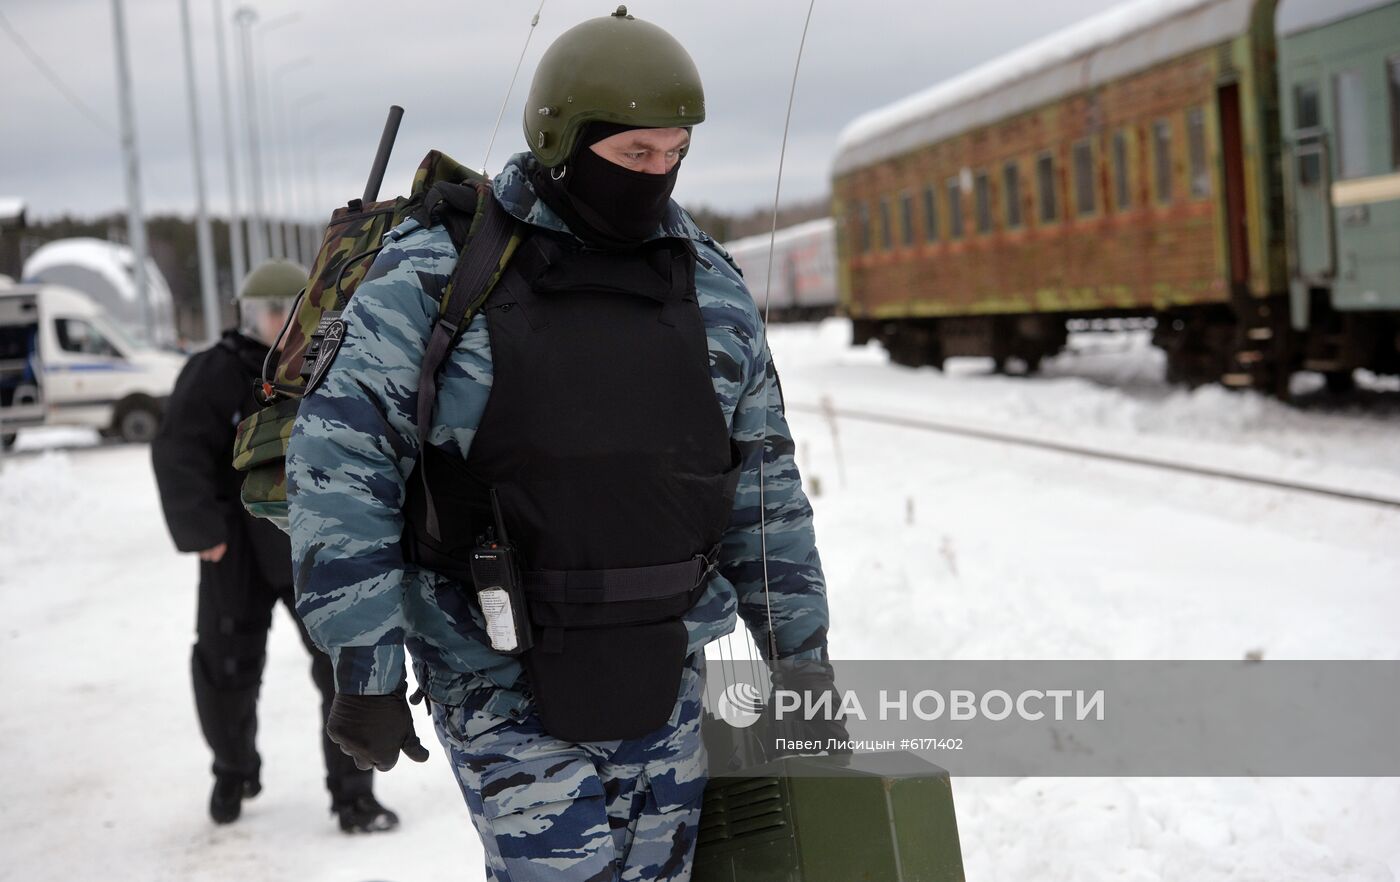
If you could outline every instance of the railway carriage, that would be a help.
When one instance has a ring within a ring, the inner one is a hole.
[[[852,123],[841,135],[833,175],[840,298],[858,343],[879,338],[900,364],[936,364],[954,355],[992,356],[1000,368],[1019,360],[1027,371],[1064,345],[1067,320],[1151,316],[1172,379],[1256,387],[1285,393],[1292,370],[1305,365],[1348,376],[1352,367],[1396,369],[1396,273],[1382,266],[1400,256],[1393,226],[1355,251],[1371,295],[1338,282],[1345,265],[1335,247],[1331,263],[1297,259],[1297,241],[1316,235],[1314,213],[1338,228],[1346,222],[1287,193],[1274,0],[1157,0],[1118,7]],[[1288,141],[1290,163],[1323,143],[1321,162],[1337,162],[1319,122],[1308,129],[1301,149]],[[1372,182],[1341,191],[1343,200],[1389,194],[1389,184]],[[1360,301],[1368,298],[1368,311],[1338,322],[1336,312]],[[1383,153],[1378,145],[1367,156],[1366,177],[1376,178]],[[1314,187],[1335,202],[1340,181]],[[1346,59],[1351,49],[1329,41],[1330,51]],[[1392,106],[1384,126],[1387,145],[1396,111]],[[1390,224],[1388,211],[1375,210],[1376,223]]]
[[[835,271],[834,222],[830,217],[806,222],[779,230],[771,237],[773,270],[769,273],[770,234],[760,234],[725,243],[725,247],[745,276],[746,283],[761,309],[767,308],[773,321],[796,321],[817,319],[833,314],[838,303]],[[768,303],[771,285],[772,303]]]
[[[1365,366],[1389,373],[1400,373],[1400,225],[1400,4],[1338,0],[1321,6],[1288,0],[1279,11],[1279,66],[1288,226],[1291,326],[1301,334],[1301,366],[1324,372],[1333,386],[1350,385],[1352,367]]]

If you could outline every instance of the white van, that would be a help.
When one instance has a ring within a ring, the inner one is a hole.
[[[151,349],[132,341],[90,297],[57,285],[15,284],[0,276],[0,441],[8,449],[20,428],[38,425],[91,426],[106,436],[145,443],[154,437],[165,401],[185,360],[183,356]]]

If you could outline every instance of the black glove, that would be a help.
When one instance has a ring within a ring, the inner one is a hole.
[[[798,710],[784,713],[783,719],[776,721],[776,732],[785,738],[825,745],[832,739],[843,744],[840,748],[818,750],[839,756],[848,756],[853,752],[845,743],[851,740],[844,721],[836,715],[841,703],[841,696],[834,683],[834,670],[828,661],[801,661],[789,659],[777,661],[774,665],[771,680],[774,691],[783,690],[797,693],[804,697]],[[819,710],[813,720],[806,719],[803,711],[807,705],[807,694],[815,705],[824,693],[831,693],[830,706],[832,719],[826,719],[826,715]],[[814,751],[796,751],[796,753],[806,753]]]
[[[406,685],[401,685],[394,693],[387,695],[358,695],[337,693],[326,724],[327,735],[348,755],[352,757],[360,770],[389,771],[396,764],[400,750],[415,762],[426,762],[429,753],[416,736],[406,698]]]

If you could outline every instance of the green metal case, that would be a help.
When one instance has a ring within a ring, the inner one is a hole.
[[[792,757],[753,767],[742,777],[714,777],[706,790],[692,882],[963,882],[964,873],[948,772],[909,753],[859,754],[846,760],[829,757]]]

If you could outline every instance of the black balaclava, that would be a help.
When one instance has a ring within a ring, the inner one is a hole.
[[[671,193],[676,182],[680,161],[667,174],[651,174],[628,169],[611,162],[589,149],[593,144],[619,133],[642,127],[596,122],[587,125],[580,134],[568,163],[553,169],[539,168],[533,177],[537,194],[561,216],[575,234],[591,244],[612,248],[625,248],[637,245],[653,234],[666,217]]]

